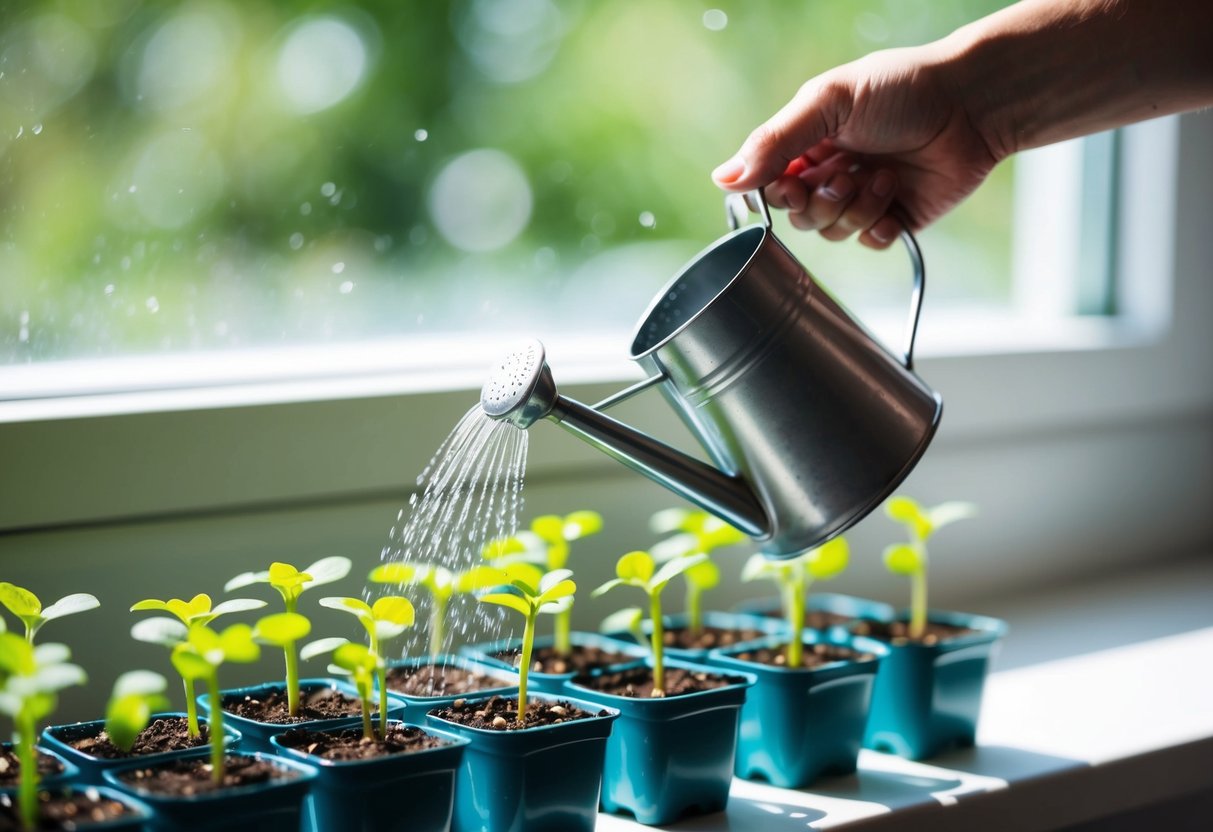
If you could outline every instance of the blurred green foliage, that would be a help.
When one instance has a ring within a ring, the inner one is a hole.
[[[707,174],[810,76],[877,48],[925,42],[1004,4],[991,0],[644,0],[457,0],[429,3],[259,0],[183,2],[50,0],[0,5],[0,364],[76,357],[357,339],[506,326],[537,334],[560,328],[624,330],[684,260],[724,231],[721,201]],[[999,302],[1009,295],[1010,171],[1002,167],[969,203],[924,236],[934,298]],[[857,244],[825,245],[780,225],[799,255],[849,302],[905,304],[905,266],[895,255],[862,254]]]

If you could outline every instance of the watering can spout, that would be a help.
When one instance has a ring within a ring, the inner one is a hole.
[[[592,407],[559,394],[546,361],[543,345],[538,340],[532,340],[511,351],[497,364],[481,392],[481,407],[490,418],[506,421],[523,430],[543,419],[549,419],[589,444],[689,501],[719,517],[753,538],[761,540],[769,535],[770,522],[765,510],[749,485],[739,476],[725,473],[601,412],[603,408],[659,381],[660,377],[650,379]]]

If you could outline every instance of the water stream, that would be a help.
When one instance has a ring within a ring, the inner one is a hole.
[[[400,510],[381,554],[381,561],[438,566],[457,574],[483,563],[481,552],[488,541],[515,534],[518,517],[523,507],[523,486],[527,453],[528,433],[503,421],[492,420],[477,403],[463,416],[419,476],[408,505]],[[460,644],[509,637],[516,623],[502,607],[479,603],[474,596],[452,593],[446,613],[443,652],[454,652]],[[403,594],[413,601],[417,611],[417,623],[402,639],[404,656],[426,656],[428,648],[432,599],[423,586],[372,586],[371,598],[387,594]],[[399,643],[385,651],[391,658],[400,649]]]

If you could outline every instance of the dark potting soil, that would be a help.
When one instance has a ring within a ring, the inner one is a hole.
[[[259,698],[247,695],[224,697],[223,706],[225,711],[248,719],[271,724],[294,724],[308,721],[357,716],[361,714],[358,698],[348,696],[330,687],[304,688],[301,692],[300,704],[297,714],[293,716],[289,713],[288,698],[286,691],[276,689]]]
[[[811,629],[824,630],[840,625],[844,625],[854,620],[853,617],[833,612],[813,610],[814,611],[806,611],[804,622],[805,626]],[[764,611],[761,615],[771,618],[782,619],[786,616],[781,609]]]
[[[742,682],[744,678],[669,667],[665,668],[664,692],[655,693],[651,667],[635,667],[626,670],[595,676],[580,677],[574,680],[576,684],[598,691],[631,698],[650,698],[671,697],[716,689]]]
[[[531,671],[552,674],[581,673],[614,665],[635,661],[635,657],[622,653],[593,646],[583,646],[573,645],[568,654],[561,654],[553,647],[539,647],[533,649]],[[521,660],[521,650],[512,650],[497,652],[494,657],[517,667]]]
[[[388,687],[393,691],[414,697],[435,697],[473,693],[484,690],[509,686],[515,683],[481,673],[453,666],[441,665],[424,665],[417,667],[398,667],[389,669],[387,677]]]
[[[379,740],[365,739],[361,728],[347,729],[329,732],[320,732],[297,728],[289,729],[277,739],[282,745],[334,761],[350,761],[372,759],[397,754],[421,751],[449,745],[448,741],[430,734],[417,727],[395,725],[390,727],[384,738]]]
[[[607,715],[605,711],[594,713],[579,708],[567,702],[531,701],[526,709],[523,726],[517,723],[518,699],[514,697],[493,696],[487,699],[474,702],[462,699],[455,700],[450,707],[432,710],[430,713],[440,718],[465,726],[484,729],[505,731],[544,726]]]
[[[221,789],[294,779],[299,776],[295,771],[276,766],[265,760],[252,757],[228,755],[225,759],[225,773],[221,783],[216,784],[212,777],[212,768],[209,757],[175,761],[155,766],[127,771],[121,775],[122,781],[131,787],[161,795],[188,796],[210,793]]]
[[[206,745],[208,737],[208,727],[204,722],[199,725],[201,733],[199,737],[190,737],[188,731],[188,719],[184,717],[166,717],[156,719],[137,735],[135,742],[130,751],[123,751],[114,745],[104,730],[96,735],[65,740],[79,752],[103,759],[120,759],[193,748]]]
[[[118,801],[103,797],[94,788],[82,788],[69,793],[40,792],[39,797],[39,819],[36,830],[69,830],[86,829],[95,824],[107,823],[131,814],[131,809]],[[23,829],[18,820],[14,794],[0,794],[0,832],[9,832]]]
[[[663,631],[663,642],[665,646],[686,649],[701,649],[708,650],[720,647],[726,647],[762,638],[768,634],[752,628],[731,629],[705,626],[697,633],[689,628],[668,628]]]
[[[14,787],[18,785],[20,778],[20,763],[16,754],[8,748],[2,748],[0,752],[0,787]],[[41,777],[56,775],[63,771],[63,766],[57,758],[37,751],[37,767]]]
[[[856,622],[850,629],[853,634],[867,636],[894,644],[915,643],[930,646],[949,639],[979,632],[974,629],[932,622],[928,622],[923,637],[911,638],[909,634],[909,623],[904,621],[885,622],[863,619]]]
[[[843,661],[851,661],[860,662],[875,659],[874,655],[835,645],[817,643],[803,646],[801,669],[810,669],[832,663]],[[764,648],[747,651],[733,655],[738,659],[765,665],[779,667],[787,667],[786,646],[775,648]]]

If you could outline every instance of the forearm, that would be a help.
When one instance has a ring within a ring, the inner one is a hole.
[[[961,29],[936,45],[947,56],[943,75],[998,159],[1018,151],[1162,115],[1213,105],[1213,0],[1024,0]]]

